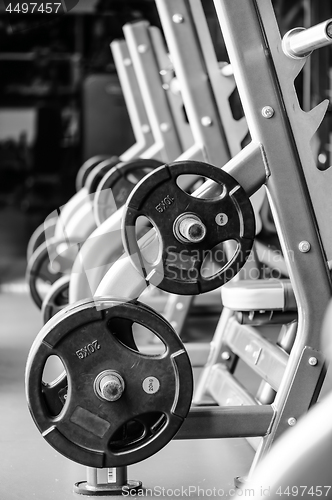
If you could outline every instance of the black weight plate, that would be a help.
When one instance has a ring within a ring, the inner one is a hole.
[[[125,208],[122,231],[124,245],[138,271],[154,285],[161,289],[171,293],[189,295],[194,295],[212,290],[221,286],[234,277],[244,265],[251,251],[255,235],[255,217],[249,197],[235,179],[221,169],[202,162],[184,161],[162,166],[147,175],[134,189],[128,199]],[[152,263],[146,260],[138,245],[135,225],[139,216],[146,216],[156,229],[160,247],[158,258]],[[220,195],[213,198],[197,198],[187,193],[178,186],[177,179],[182,175],[201,175],[220,186]],[[206,234],[203,240],[199,242],[180,241],[173,230],[177,219],[184,214],[191,214],[200,218],[206,228]],[[218,271],[210,276],[204,275],[203,269],[207,256],[217,259],[217,252],[223,256],[218,258],[220,265]],[[217,246],[228,240],[237,241],[237,248],[231,260],[227,260],[225,251],[219,251]]]
[[[89,159],[83,163],[78,172],[76,178],[76,191],[78,191],[84,187],[86,179],[93,168],[95,167],[101,162],[109,158],[109,156],[105,155],[98,155]]]
[[[32,255],[28,263],[26,274],[26,280],[29,286],[31,296],[38,308],[41,308],[43,300],[42,293],[38,284],[51,285],[55,282],[65,273],[69,272],[76,257],[79,249],[78,245],[72,244],[68,247],[67,241],[59,241],[54,239],[50,241],[42,243]]]
[[[53,283],[43,301],[42,306],[42,315],[44,324],[48,322],[54,315],[68,305],[69,295],[69,291],[70,275],[65,275],[60,278],[55,282]]]
[[[101,224],[107,219],[119,208],[125,203],[129,195],[138,182],[150,172],[163,164],[162,162],[154,159],[136,159],[126,162],[120,163],[104,176],[97,188],[94,200],[94,214],[97,225]]]
[[[85,181],[85,187],[88,191],[88,194],[95,194],[97,187],[102,179],[103,179],[104,175],[117,165],[119,163],[119,159],[116,155],[112,157],[103,161],[91,170]]]
[[[35,340],[28,358],[26,372],[26,394],[31,415],[43,436],[58,452],[79,463],[93,467],[118,467],[138,462],[156,453],[172,439],[182,424],[190,408],[193,386],[192,372],[189,359],[181,341],[167,321],[150,308],[136,301],[124,302],[118,299],[89,300],[67,307],[55,315],[43,328]],[[125,384],[124,392],[118,401],[108,402],[97,395],[94,385],[98,376],[106,370],[114,370],[123,377]],[[165,349],[163,354],[149,355],[138,350],[130,332],[133,322],[146,327],[163,342]],[[65,368],[65,373],[51,384],[43,383],[43,371],[48,358],[53,355],[59,356]],[[159,382],[159,390],[149,392],[149,383],[152,376]]]

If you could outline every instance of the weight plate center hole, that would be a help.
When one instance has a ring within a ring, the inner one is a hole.
[[[98,375],[95,381],[94,387],[97,395],[102,399],[110,402],[114,402],[120,399],[125,389],[125,382],[122,376],[118,372],[111,370],[106,370]]]
[[[200,218],[194,214],[187,213],[189,214],[182,214],[175,220],[173,228],[173,232],[176,237],[180,242],[193,243],[197,243],[201,242],[205,238],[207,231],[206,227]]]

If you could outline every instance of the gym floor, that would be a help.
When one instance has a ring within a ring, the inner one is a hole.
[[[42,325],[40,312],[33,303],[28,294],[24,282],[26,241],[32,231],[27,217],[14,211],[5,213],[3,210],[0,214],[0,232],[2,236],[0,246],[0,267],[1,271],[0,298],[1,323],[0,330],[0,399],[1,403],[0,420],[0,499],[9,500],[23,499],[50,500],[63,500],[79,498],[73,491],[73,483],[87,479],[85,468],[68,460],[59,454],[44,441],[30,417],[25,398],[24,383],[25,364],[31,344]],[[165,496],[169,497],[188,496],[195,498],[203,496],[231,496],[235,477],[244,475],[248,472],[254,453],[247,441],[242,439],[173,441],[157,454],[145,461],[129,467],[128,478],[141,480],[144,487],[153,490],[146,492],[153,497]]]

